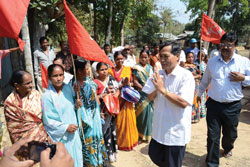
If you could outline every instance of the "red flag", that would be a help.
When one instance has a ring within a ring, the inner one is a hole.
[[[118,97],[113,96],[110,92],[108,95],[107,93],[107,95],[103,97],[103,100],[108,111],[111,115],[118,115],[120,111],[120,106]]]
[[[42,86],[43,88],[47,88],[48,86],[48,73],[46,68],[40,61],[41,72]]]
[[[20,49],[23,50],[25,43],[19,38],[19,34],[23,23],[24,18],[26,15],[28,7],[30,0],[0,0],[0,37],[7,37],[16,39],[19,44]]]
[[[201,34],[201,38],[206,41],[218,44],[220,44],[220,40],[221,38],[225,33],[217,23],[213,20],[203,13],[202,15],[202,19]]]
[[[77,19],[70,10],[65,0],[64,1],[64,9],[66,22],[66,26],[70,51],[73,54],[83,57],[84,59],[93,61],[102,62],[106,63],[114,67],[114,65],[113,64],[101,49],[94,39],[92,39],[88,33]]]

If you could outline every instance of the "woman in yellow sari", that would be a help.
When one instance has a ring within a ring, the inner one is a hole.
[[[117,140],[118,148],[121,150],[127,150],[127,151],[131,150],[137,145],[138,141],[138,133],[136,125],[136,118],[133,103],[127,101],[121,98],[120,99],[120,112],[117,117],[116,121],[117,133]],[[121,52],[117,52],[114,54],[114,58],[116,66],[115,68],[109,69],[109,74],[113,76],[119,84],[120,88],[124,86],[129,85],[132,80],[132,71],[130,67],[127,67],[123,66],[124,58]]]

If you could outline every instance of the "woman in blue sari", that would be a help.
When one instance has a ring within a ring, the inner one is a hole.
[[[147,99],[147,94],[141,91],[147,80],[147,79],[153,75],[153,70],[152,66],[148,64],[149,56],[145,49],[140,52],[139,63],[140,64],[136,64],[133,68],[134,85],[135,89],[139,91],[141,97],[139,102],[135,104],[136,118],[137,128],[139,133],[139,137],[142,141],[146,141],[147,142],[151,139],[152,127],[153,104],[153,101],[149,101],[148,97]]]
[[[63,84],[64,76],[64,70],[62,66],[55,64],[53,64],[48,67],[48,75],[50,80],[52,84],[50,84],[48,88],[42,97],[42,106],[43,120],[44,126],[48,134],[54,142],[62,142],[74,160],[74,167],[82,167],[83,165],[82,150],[82,146],[77,124],[77,119],[76,114],[74,108],[74,93],[71,87],[67,85]],[[81,105],[76,105],[79,106]]]
[[[81,135],[84,166],[90,167],[109,166],[109,162],[104,143],[104,138],[103,138],[101,121],[100,110],[97,100],[96,90],[97,86],[95,82],[89,77],[89,65],[86,61],[80,60],[76,60],[75,63],[77,82],[74,86],[75,79],[73,78],[70,83],[71,86],[76,88],[75,89],[79,95],[83,105],[78,113],[78,117],[79,127],[83,129],[80,130]]]

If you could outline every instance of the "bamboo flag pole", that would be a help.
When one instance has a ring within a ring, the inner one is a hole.
[[[80,119],[80,126],[82,127],[80,127],[82,134],[84,143],[86,143],[85,138],[85,137],[82,125],[81,112],[81,110],[79,106],[77,110],[78,111]],[[71,53],[72,62],[73,70],[75,81],[76,83],[77,81],[76,74],[76,70],[73,56]],[[77,98],[77,99],[81,99],[80,98],[79,92],[76,92]]]
[[[201,54],[202,50],[202,37],[200,37],[200,50],[199,55],[200,59],[199,57],[200,63],[199,61],[200,65],[201,66],[201,59],[202,55],[201,57],[202,52]],[[202,67],[200,67],[200,68],[201,68]]]

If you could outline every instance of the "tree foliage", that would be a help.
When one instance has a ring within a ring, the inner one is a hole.
[[[155,0],[67,0],[68,5],[74,14],[88,32],[102,47],[105,42],[105,39],[107,39],[108,27],[111,27],[111,33],[110,44],[116,46],[120,45],[124,34],[124,36],[126,43],[136,43],[140,46],[146,43],[155,43],[159,39],[157,35],[162,31],[163,24],[168,32],[177,34],[183,31],[183,25],[173,19],[174,18],[173,13],[170,9],[167,9],[161,13],[155,14],[156,7],[155,6]],[[64,15],[57,17],[58,11],[63,10],[59,4],[63,4],[61,0],[32,0],[30,6],[31,14],[35,16],[36,21],[40,22],[49,27],[46,33],[54,42],[67,39],[65,20]],[[112,10],[110,10],[110,4],[112,4]],[[111,15],[113,20],[110,22]]]
[[[245,32],[249,32],[248,28],[250,24],[249,20],[250,14],[250,1],[248,0],[217,0],[216,3],[215,17],[214,20],[226,31],[232,31],[236,33],[242,39],[246,40],[245,37]],[[192,12],[191,17],[192,18],[198,17],[191,24],[187,24],[185,28],[187,30],[194,30],[196,35],[198,35],[200,30],[201,20],[201,13],[204,12],[205,14],[208,9],[208,1],[206,0],[180,0],[183,2],[187,5],[187,10],[186,12],[190,11]]]

